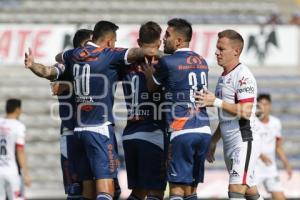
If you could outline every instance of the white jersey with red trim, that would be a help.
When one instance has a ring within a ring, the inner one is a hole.
[[[266,123],[259,121],[257,123],[259,127],[259,134],[261,141],[262,144],[260,148],[261,152],[262,153],[266,155],[272,161],[272,165],[267,165],[263,163],[261,159],[258,160],[256,172],[258,177],[267,177],[265,176],[271,177],[276,176],[278,175],[277,171],[276,160],[276,141],[277,139],[282,137],[281,134],[281,123],[279,119],[273,116],[269,116],[269,121]]]
[[[219,117],[221,133],[225,149],[244,141],[249,141],[253,139],[254,125],[256,105],[257,89],[256,81],[253,75],[246,65],[238,64],[233,70],[226,74],[222,74],[219,78],[215,93],[217,97],[221,99],[225,102],[232,104],[240,103],[253,102],[252,114],[250,120],[241,119],[234,115],[226,111],[219,109]]]
[[[0,176],[3,174],[18,174],[18,170],[16,161],[15,152],[16,147],[19,146],[23,147],[25,143],[25,127],[20,121],[13,119],[0,118]]]

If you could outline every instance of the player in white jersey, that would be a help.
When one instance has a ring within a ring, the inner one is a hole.
[[[257,99],[258,104],[260,109],[260,114],[258,124],[260,129],[259,130],[260,135],[262,144],[260,148],[261,149],[260,160],[259,158],[255,170],[258,182],[258,184],[263,184],[266,190],[272,195],[272,199],[277,200],[284,200],[285,198],[277,169],[276,162],[276,153],[283,164],[283,165],[286,170],[289,180],[292,175],[292,169],[288,161],[285,153],[282,147],[283,142],[281,132],[281,123],[279,119],[271,115],[271,96],[268,94],[260,94]]]
[[[258,136],[252,133],[256,132],[254,125],[257,89],[256,81],[253,75],[247,67],[239,62],[239,57],[243,48],[243,39],[240,34],[233,30],[224,30],[218,34],[216,55],[218,63],[225,70],[219,79],[216,89],[215,94],[209,91],[201,91],[196,93],[197,103],[202,106],[214,106],[218,108],[219,112],[219,125],[212,139],[208,160],[210,162],[214,162],[214,154],[217,142],[222,136],[224,148],[224,157],[227,169],[229,173],[229,190],[228,194],[230,200],[253,200],[262,199],[255,186],[254,167],[259,155],[258,151],[252,147],[255,143],[259,141]]]
[[[20,192],[21,186],[21,182],[18,170],[17,161],[18,161],[20,168],[22,174],[26,185],[29,186],[31,181],[29,176],[25,159],[24,145],[25,143],[25,127],[18,119],[21,113],[21,101],[18,99],[8,99],[6,105],[6,118],[0,118],[0,200],[21,200],[22,198]]]

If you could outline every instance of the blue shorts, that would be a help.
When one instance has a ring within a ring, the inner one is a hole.
[[[144,140],[136,139],[129,140],[123,140],[123,146],[125,157],[125,161],[127,174],[128,188],[132,189],[136,188],[154,190],[165,190],[166,186],[166,155],[165,150],[154,144]]]
[[[204,176],[204,165],[206,157],[208,152],[211,139],[211,135],[202,133],[186,133],[176,137],[170,141],[168,152],[168,161],[167,178],[170,183],[189,185],[195,187],[197,186],[199,182],[203,182]]]
[[[113,178],[117,178],[117,170],[119,163],[118,155],[115,148],[116,147],[114,135],[114,128],[110,125],[108,126],[104,126],[95,127],[75,128],[74,135],[79,139],[80,143],[78,147],[79,151],[81,152],[78,158],[79,167],[81,180],[88,180]]]
[[[79,174],[78,165],[76,164],[76,160],[78,156],[79,153],[77,147],[79,143],[78,139],[74,136],[73,131],[74,130],[70,130],[62,128],[61,133],[60,145],[61,157],[61,163],[65,193],[69,195],[71,188],[75,185],[79,186],[81,184],[79,178]],[[82,193],[78,187],[78,193]]]

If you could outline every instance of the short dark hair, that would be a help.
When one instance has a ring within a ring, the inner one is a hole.
[[[77,30],[73,38],[73,47],[75,48],[80,47],[82,42],[86,40],[90,39],[91,36],[93,32],[91,31],[93,30],[84,29],[81,29]]]
[[[93,39],[98,39],[103,37],[107,35],[107,34],[112,32],[114,33],[120,28],[115,24],[114,23],[107,21],[102,21],[104,20],[97,22],[94,28],[93,33]]]
[[[8,99],[6,102],[6,113],[9,114],[14,112],[17,108],[21,108],[21,101],[20,99],[16,99],[12,98],[13,99]]]
[[[185,40],[185,42],[190,42],[192,37],[192,34],[193,32],[191,23],[190,23],[184,19],[179,18],[175,18],[168,21],[168,26],[173,27],[175,31],[184,36]]]
[[[271,97],[271,95],[266,93],[262,93],[260,94],[259,94],[257,98],[257,102],[258,102],[264,99],[270,102],[272,102]]]
[[[149,21],[142,25],[139,30],[139,41],[142,43],[148,43],[146,44],[152,43],[160,39],[160,37],[162,30],[160,26],[155,22],[151,21]]]
[[[229,29],[222,31],[218,33],[218,38],[222,38],[225,37],[231,40],[239,42],[241,45],[241,52],[242,50],[244,45],[244,41],[242,37],[237,31]]]

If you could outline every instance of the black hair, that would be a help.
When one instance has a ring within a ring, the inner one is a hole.
[[[97,22],[94,28],[93,33],[93,40],[96,40],[105,36],[109,33],[115,33],[118,29],[119,27],[115,24],[111,22],[107,21],[101,21]]]
[[[272,102],[271,97],[271,95],[266,93],[263,93],[259,94],[257,98],[257,102],[261,101],[263,99],[268,100],[266,101]]]
[[[73,38],[73,47],[75,48],[80,47],[82,42],[86,40],[90,39],[91,36],[93,32],[91,31],[93,30],[84,29],[81,29],[77,30]]]
[[[148,43],[146,44],[152,43],[160,39],[160,37],[162,30],[160,26],[156,23],[152,21],[149,21],[141,26],[139,30],[139,41],[142,43]]]
[[[14,112],[17,108],[21,108],[21,100],[19,99],[8,99],[6,102],[6,113],[9,114]]]
[[[193,30],[192,29],[191,23],[190,23],[184,19],[179,18],[175,18],[168,21],[168,26],[173,27],[176,32],[184,36],[185,40],[185,42],[190,42],[192,37]]]

